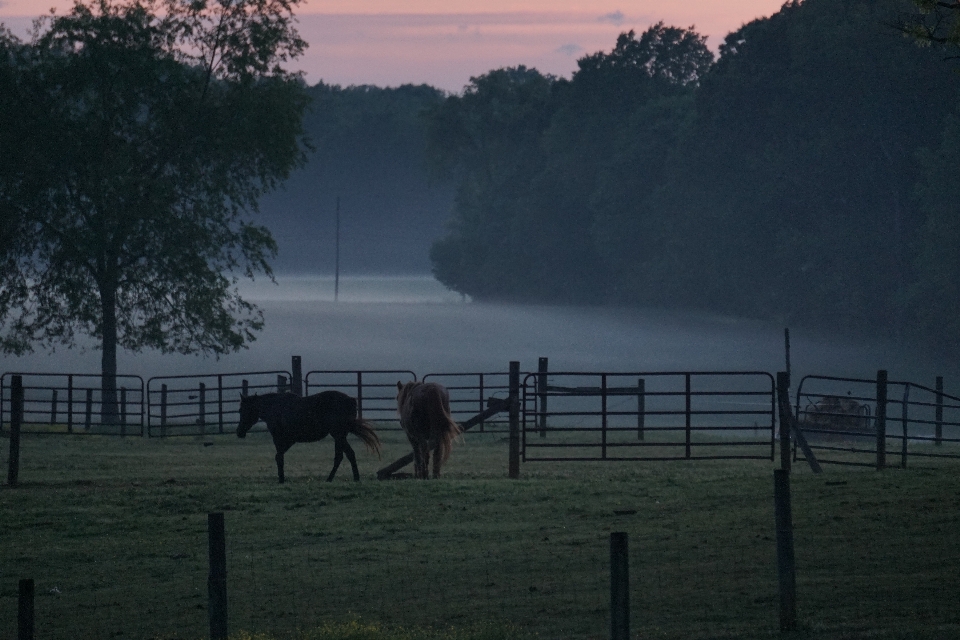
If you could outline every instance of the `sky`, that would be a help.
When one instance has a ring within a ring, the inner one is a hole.
[[[755,18],[768,16],[780,9],[782,0],[419,0],[304,0],[297,12],[300,34],[310,45],[306,53],[290,67],[304,72],[310,85],[322,80],[328,84],[393,86],[426,83],[450,92],[459,92],[474,77],[500,67],[522,65],[567,78],[576,68],[576,60],[584,55],[611,49],[620,33],[632,29],[639,33],[658,21],[684,28],[693,26],[700,34],[709,36],[708,45],[715,50],[727,34]],[[55,8],[62,14],[71,4],[71,0],[0,0],[0,20],[21,37],[26,35],[31,19]]]

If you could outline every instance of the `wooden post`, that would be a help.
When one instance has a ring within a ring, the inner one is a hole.
[[[58,397],[58,393],[57,389],[53,389],[52,392],[50,422],[51,427],[55,426],[57,421]]]
[[[902,429],[901,469],[907,469],[908,445],[908,416],[909,396],[910,384],[906,383],[902,403],[902,416],[901,414]]]
[[[241,384],[241,395],[243,396],[247,396],[248,394],[249,388],[249,384],[248,380],[244,379],[242,379]]]
[[[85,408],[85,420],[84,427],[86,431],[90,431],[92,424],[92,416],[93,394],[93,389],[86,389]]]
[[[539,434],[541,438],[546,438],[548,395],[547,397],[548,375],[548,357],[540,357],[538,360],[538,375],[537,382],[539,401],[538,424]]]
[[[785,352],[785,372],[787,377],[786,382],[786,386],[789,390],[790,384],[791,369],[790,350],[790,337],[789,328],[784,328]]]
[[[786,372],[778,372],[776,378],[778,405],[779,431],[780,461],[781,469],[790,472],[791,468],[791,453],[790,420],[789,409],[790,405],[789,398],[789,374]]]
[[[68,377],[67,411],[67,433],[73,433],[73,376],[71,373]]]
[[[161,389],[160,424],[161,429],[160,433],[161,437],[166,437],[167,419],[167,401],[168,389],[166,384],[162,384]]]
[[[120,418],[121,436],[125,437],[126,433],[127,419],[127,391],[126,387],[121,387],[120,392]]]
[[[292,369],[291,391],[295,394],[299,396],[303,395],[302,361],[301,356],[292,356]]]
[[[610,565],[611,587],[611,610],[610,614],[611,624],[610,636],[611,640],[629,640],[630,636],[629,601],[629,581],[628,538],[626,532],[611,532],[610,537]]]
[[[936,376],[936,402],[935,425],[935,439],[934,441],[936,446],[942,446],[943,430],[943,376]]]
[[[209,560],[208,591],[208,600],[210,635],[211,640],[224,640],[228,637],[227,624],[227,599],[225,533],[224,516],[222,512],[208,514],[208,538]]]
[[[206,398],[206,386],[204,382],[200,382],[199,384],[198,405],[199,403],[198,411],[199,415],[198,422],[200,429],[200,435],[205,435],[205,420]]]
[[[18,629],[17,640],[33,640],[34,636],[35,618],[35,609],[34,605],[35,595],[35,585],[33,579],[19,579],[18,610]]]
[[[8,485],[17,487],[18,481],[20,450],[21,426],[23,415],[24,394],[22,384],[22,377],[14,374],[11,378],[11,407],[10,416],[11,422],[8,467]]]
[[[511,479],[519,479],[520,455],[519,396],[519,361],[510,361],[509,366],[509,400],[510,404],[509,413],[509,452],[508,475]]]
[[[357,405],[358,419],[363,420],[363,385],[362,372],[358,371],[357,374],[357,397],[356,395]]]
[[[692,406],[691,389],[691,374],[686,372],[685,377],[685,456],[687,459],[691,458],[692,440],[692,415],[691,410]]]
[[[878,370],[877,374],[876,393],[876,466],[877,470],[881,470],[885,468],[886,425],[887,401],[887,387],[888,379],[886,370]]]
[[[479,375],[479,412],[481,413],[485,410],[484,375],[482,372]],[[483,433],[485,425],[485,420],[481,420],[479,423],[479,431]]]
[[[792,631],[796,626],[796,592],[794,547],[793,542],[792,511],[790,495],[790,480],[789,471],[782,469],[774,470],[775,488],[775,513],[780,604],[780,632]]]
[[[638,378],[637,387],[638,391],[637,398],[637,434],[638,440],[645,440],[645,380],[642,378]]]
[[[608,426],[607,403],[607,378],[606,374],[601,374],[601,437],[602,441],[601,446],[601,460],[607,460],[607,432]]]
[[[284,393],[287,389],[287,377],[281,374],[278,374],[276,380],[277,393]]]
[[[224,412],[223,403],[223,376],[218,374],[218,391],[217,395],[218,411],[218,417],[219,433],[224,433],[224,421],[223,416]]]

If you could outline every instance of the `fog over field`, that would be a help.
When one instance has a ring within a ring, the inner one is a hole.
[[[783,327],[741,319],[625,309],[482,304],[470,301],[446,289],[430,277],[341,277],[338,303],[334,301],[334,279],[330,276],[280,276],[276,285],[264,280],[243,285],[244,294],[264,310],[266,327],[249,349],[217,359],[210,357],[120,352],[119,372],[143,376],[219,373],[289,369],[291,355],[302,355],[304,370],[409,369],[421,376],[433,372],[506,372],[510,360],[520,360],[522,371],[536,370],[538,356],[549,357],[551,371],[595,371],[758,370],[775,372],[785,367]],[[956,389],[960,369],[930,354],[918,355],[875,341],[815,335],[793,328],[791,332],[791,357],[794,380],[807,373],[872,378],[879,367],[889,369],[891,379],[909,380],[932,387],[935,375],[945,375],[947,390]],[[89,348],[2,358],[2,371],[98,373],[100,352]]]

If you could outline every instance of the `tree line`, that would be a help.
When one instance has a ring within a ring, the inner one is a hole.
[[[624,32],[611,50],[583,57],[571,79],[556,78],[522,66],[495,70],[474,79],[462,94],[449,97],[429,115],[428,152],[433,170],[454,180],[458,188],[450,230],[430,250],[434,273],[445,285],[479,299],[588,304],[628,304],[704,310],[833,328],[890,332],[895,337],[930,336],[960,352],[960,221],[955,174],[960,147],[956,65],[950,61],[950,38],[923,37],[923,20],[951,21],[954,13],[931,17],[927,8],[896,0],[793,0],[771,17],[752,21],[726,37],[716,59],[696,30],[656,24],[642,33]]]

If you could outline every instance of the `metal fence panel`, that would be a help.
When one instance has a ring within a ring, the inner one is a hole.
[[[304,383],[305,395],[310,395],[325,390],[339,390],[357,399],[359,417],[364,419],[379,422],[387,422],[389,425],[380,425],[377,429],[398,430],[396,397],[397,393],[397,382],[417,381],[417,376],[413,371],[405,370],[314,370],[306,374]]]

